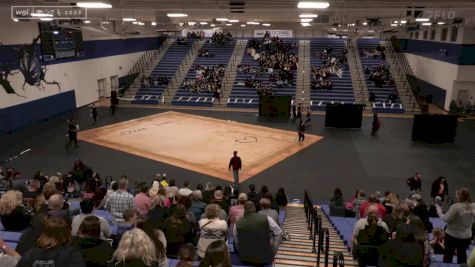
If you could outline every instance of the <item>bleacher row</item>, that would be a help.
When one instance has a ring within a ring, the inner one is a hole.
[[[11,248],[15,249],[21,237],[22,232],[5,231],[0,221],[0,236]],[[227,240],[231,258],[231,262],[233,266],[238,267],[245,267],[245,265],[240,262],[239,257],[234,251],[234,247],[233,240],[232,231],[228,231],[229,235]],[[112,234],[115,234],[117,230],[117,226],[113,224],[112,220],[112,216],[110,212],[106,210],[95,210],[94,213],[96,215],[104,218],[108,221]],[[279,210],[279,222],[281,226],[284,221],[286,214],[285,210]],[[70,201],[70,209],[79,209],[79,201]],[[175,267],[179,260],[169,258],[169,267]],[[200,261],[194,261],[192,266],[200,266]],[[264,267],[270,267],[273,265],[267,265]]]
[[[315,110],[324,110],[327,103],[355,103],[355,98],[349,68],[345,64],[342,77],[331,77],[333,88],[329,90],[312,90],[310,94],[311,108]],[[259,97],[255,88],[248,88],[243,85],[245,80],[253,77],[253,72],[246,73],[238,72],[228,99],[224,99],[228,107],[239,108],[257,108],[259,104]],[[192,46],[191,41],[184,45],[172,44],[162,59],[153,70],[151,76],[166,76],[170,81]],[[236,43],[235,39],[222,45],[216,45],[207,40],[203,47],[209,51],[212,57],[197,57],[192,65],[214,66],[222,64],[226,67],[232,55]],[[391,94],[397,93],[396,88],[388,86],[376,87],[367,77],[368,91],[376,94],[376,101],[373,105],[373,111],[385,113],[404,113],[404,109],[399,99],[390,104],[385,102]],[[180,87],[173,98],[171,104],[185,106],[211,106],[217,102],[212,93],[206,93],[190,92],[184,89]],[[341,53],[345,46],[345,40],[333,38],[316,38],[310,40],[311,57],[310,61],[311,67],[319,67],[322,61],[316,58],[316,52],[331,47],[335,53]],[[141,87],[134,97],[133,104],[160,104],[166,86],[166,85]],[[380,44],[380,39],[359,39],[358,46],[360,51],[376,48]],[[290,96],[295,99],[296,85],[279,88],[274,88],[275,95]],[[388,64],[385,60],[370,58],[361,58],[363,67],[375,67],[381,64]],[[257,68],[258,64],[249,54],[244,53],[241,64]],[[258,78],[264,85],[269,84],[268,75],[263,74]],[[299,41],[301,39],[289,38],[283,38],[284,43],[291,44]],[[184,80],[189,80],[194,78],[195,71],[192,67]],[[298,54],[298,45],[291,50]],[[294,80],[297,81],[297,72],[294,70]]]

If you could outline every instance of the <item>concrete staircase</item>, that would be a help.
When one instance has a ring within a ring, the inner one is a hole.
[[[221,92],[221,104],[216,99],[213,104],[214,107],[225,107],[232,90],[237,74],[237,66],[241,63],[243,56],[246,51],[248,40],[237,40],[235,48],[227,66],[223,79],[222,87]]]
[[[391,41],[385,41],[384,45],[386,49],[386,60],[388,63],[395,81],[399,96],[404,107],[406,113],[413,114],[420,114],[421,110],[415,98],[408,81],[406,74],[412,74],[412,71],[405,57],[404,53],[396,52],[393,47]],[[406,67],[403,66],[406,65]]]
[[[290,240],[282,241],[275,257],[274,262],[274,267],[315,266],[323,266],[325,259],[325,253],[321,253],[319,262],[317,262],[317,254],[313,249],[313,236],[310,232],[307,222],[304,205],[300,204],[290,204],[286,208],[286,216],[284,220],[283,229],[287,231],[290,236]],[[322,217],[322,229],[327,228],[329,233],[328,263],[333,262],[333,258],[334,254],[339,252],[343,254],[344,262],[344,266],[357,266],[357,264],[348,250],[343,241],[338,234],[320,208],[317,208],[317,213]],[[318,235],[316,241],[316,251],[318,251]],[[324,241],[321,251],[326,251]]]
[[[348,66],[349,66],[355,99],[357,103],[366,104],[368,100],[369,94],[367,89],[367,85],[364,72],[358,50],[356,41],[350,41],[350,39],[347,43],[347,47],[348,55],[347,53]],[[370,105],[365,106],[365,111],[371,111],[372,109]]]
[[[141,72],[136,78],[130,86],[128,90],[126,92],[123,97],[128,99],[133,97],[141,87],[141,79],[143,75],[149,76],[154,68],[160,61],[166,53],[170,47],[172,45],[173,41],[172,39],[166,39],[162,44],[160,47],[147,63],[142,68],[140,72]]]
[[[198,55],[198,52],[202,47],[206,40],[195,40],[190,50],[181,63],[173,78],[169,83],[163,94],[163,102],[169,104],[170,104],[177,91],[182,84],[193,63]]]
[[[310,49],[310,41],[306,40],[299,40],[299,49],[298,53],[299,59],[299,65],[297,71],[296,91],[295,96],[295,102],[302,105],[302,110],[305,111],[310,105],[310,91],[311,87],[310,72],[311,71],[310,64],[310,56],[311,58]]]

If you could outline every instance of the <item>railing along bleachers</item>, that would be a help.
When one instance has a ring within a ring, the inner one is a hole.
[[[349,68],[347,63],[342,66],[343,73],[342,78],[333,75],[329,78],[332,82],[333,86],[331,90],[314,89],[310,91],[311,106],[312,110],[325,110],[326,104],[351,104],[355,103],[355,100],[352,82]],[[316,39],[312,39],[310,43],[310,66],[316,69],[322,65],[322,59],[317,57],[317,52],[322,53],[325,48],[332,48],[335,55],[340,55],[345,48],[345,40],[337,38],[318,38]]]
[[[375,93],[376,101],[372,105],[374,112],[389,113],[404,113],[404,109],[398,96],[392,103],[388,103],[389,95],[394,94],[398,95],[397,89],[393,86],[383,85],[382,87],[378,87],[374,85],[373,81],[369,80],[369,75],[365,74],[368,90],[369,93]],[[373,69],[381,65],[389,66],[386,60],[378,56],[377,58],[373,57],[363,57],[363,51],[374,51],[380,44],[380,39],[375,39],[365,38],[357,40],[358,50],[360,54],[362,64],[364,68],[369,67],[367,68]]]
[[[249,88],[244,85],[245,79],[251,79],[254,75],[253,71],[245,73],[243,72],[237,72],[236,78],[229,98],[227,104],[228,107],[241,108],[257,108],[259,105],[259,96],[255,88]],[[295,96],[297,77],[297,71],[293,71],[295,85],[288,86],[284,86],[281,88],[273,87],[276,96],[291,96],[293,100]],[[255,61],[252,56],[245,51],[240,65],[248,65],[254,69],[258,69],[259,65],[258,61]],[[269,80],[269,75],[261,72],[259,77],[254,77],[258,80],[261,81],[264,86],[272,83]],[[282,38],[284,44],[289,44],[291,45],[299,41],[298,39],[288,38]],[[290,51],[298,55],[298,46],[292,47]],[[279,70],[274,70],[274,74],[278,74]],[[264,49],[257,51],[259,52],[264,51]]]
[[[157,78],[161,76],[165,76],[170,83],[173,78],[181,63],[185,57],[192,46],[193,41],[190,41],[186,44],[181,44],[179,45],[174,42],[167,51],[163,57],[157,65],[152,71],[150,75],[152,79]],[[142,86],[138,91],[131,102],[133,104],[157,104],[162,103],[162,97],[167,86],[166,84],[159,85],[155,85],[151,84],[147,87]]]
[[[233,53],[236,44],[236,40],[226,41],[223,45],[215,44],[208,39],[202,48],[208,51],[210,56],[208,57],[197,57],[186,76],[185,81],[192,81],[196,80],[196,71],[195,66],[198,65],[205,67],[217,67],[218,65],[222,65],[226,68]],[[212,106],[215,100],[212,92],[208,93],[204,92],[191,92],[183,88],[181,84],[177,92],[172,101],[172,105],[197,106]],[[222,88],[225,86],[222,83]]]

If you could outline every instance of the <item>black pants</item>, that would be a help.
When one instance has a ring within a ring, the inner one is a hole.
[[[455,249],[457,252],[457,264],[462,264],[467,262],[467,256],[466,251],[470,243],[470,239],[459,239],[451,236],[446,233],[445,234],[445,252],[443,260],[444,263],[452,263],[453,257],[455,253]]]
[[[78,145],[77,134],[75,133],[69,133],[69,144],[74,141],[74,142],[76,146]]]
[[[304,132],[299,131],[298,133],[299,137],[299,142],[303,142],[305,138]]]

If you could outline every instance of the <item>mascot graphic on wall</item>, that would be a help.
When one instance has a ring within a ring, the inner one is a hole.
[[[36,52],[36,47],[40,37],[39,35],[38,37],[34,38],[32,44],[26,44],[19,48],[14,48],[17,54],[19,70],[18,72],[14,72],[10,64],[0,64],[0,84],[8,94],[15,94],[24,97],[16,92],[10,83],[9,77],[16,75],[17,73],[21,73],[24,78],[24,82],[22,88],[24,92],[26,84],[39,88],[41,90],[46,90],[43,84],[56,85],[60,91],[61,90],[60,83],[54,81],[50,82],[46,80],[46,72],[47,70],[45,66],[41,66],[39,57]]]

